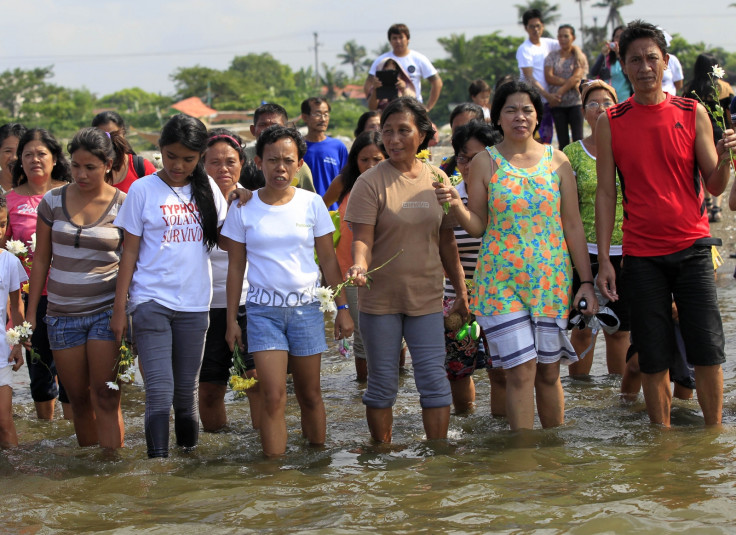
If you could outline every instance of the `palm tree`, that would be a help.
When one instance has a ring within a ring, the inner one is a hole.
[[[323,62],[322,67],[323,74],[320,76],[321,84],[326,87],[327,90],[325,98],[330,101],[337,99],[337,89],[341,88],[345,83],[345,73],[339,70],[335,67],[331,67],[324,63]]]
[[[363,61],[366,55],[366,50],[364,46],[359,46],[355,40],[350,40],[344,44],[343,48],[344,52],[336,56],[342,60],[342,64],[347,64],[351,65],[353,72],[353,77],[357,78],[357,77],[363,69],[364,62]]]
[[[619,9],[624,6],[633,4],[633,0],[602,0],[592,6],[597,7],[608,8],[608,14],[604,26],[610,24],[612,34],[614,29],[618,26],[624,24],[624,20],[620,13]]]
[[[373,54],[374,53],[376,57],[383,55],[383,54],[391,51],[392,50],[390,44],[387,42],[385,42],[377,48],[373,50]]]
[[[559,4],[550,5],[546,0],[529,0],[526,5],[514,4],[518,11],[519,24],[523,24],[523,15],[527,10],[534,9],[538,9],[542,15],[542,20],[545,25],[552,25],[558,21],[560,17],[559,11]]]

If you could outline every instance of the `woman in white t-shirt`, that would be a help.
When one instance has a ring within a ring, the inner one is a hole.
[[[327,349],[324,333],[324,319],[318,296],[320,270],[314,259],[315,250],[327,283],[334,288],[341,282],[341,274],[333,247],[332,234],[335,228],[320,195],[290,186],[292,180],[303,163],[307,145],[296,129],[275,125],[264,131],[258,139],[255,162],[264,174],[265,186],[256,191],[246,205],[231,208],[222,230],[222,244],[228,250],[227,305],[228,324],[226,338],[231,348],[236,344],[242,347],[242,336],[237,314],[247,252],[249,289],[247,299],[248,349],[253,353],[263,400],[260,422],[261,441],[265,456],[278,456],[285,453],[287,441],[285,414],[287,365],[293,376],[295,393],[301,410],[301,428],[309,444],[324,445],[326,430],[326,415],[321,395],[320,380],[321,353]],[[335,299],[337,307],[334,332],[336,339],[351,336],[354,327],[345,296],[341,294]]]
[[[126,301],[132,318],[133,334],[146,380],[145,433],[149,457],[168,457],[170,407],[174,405],[176,441],[179,446],[190,448],[197,445],[199,427],[196,403],[199,370],[202,359],[212,288],[209,253],[217,242],[218,230],[226,214],[226,202],[215,182],[207,176],[201,160],[208,138],[206,126],[197,119],[180,114],[171,118],[163,128],[159,141],[164,168],[156,174],[143,177],[132,184],[115,223],[124,230],[124,246],[118,277],[113,315],[111,324],[117,340],[121,340],[126,330]]]
[[[217,247],[211,251],[210,260],[212,270],[213,294],[209,312],[210,325],[207,333],[202,364],[199,376],[199,413],[204,431],[215,432],[223,428],[228,423],[224,400],[233,360],[233,355],[225,339],[227,324],[227,316],[226,282],[228,267],[228,252]],[[238,182],[245,159],[244,144],[239,135],[225,128],[217,128],[209,131],[206,151],[203,157],[205,171],[214,179],[225,199],[238,188]],[[251,419],[254,429],[259,428],[260,404],[260,389],[257,383],[246,391],[250,407]],[[242,281],[237,319],[245,339],[246,336],[246,311],[245,306],[248,284],[246,279]],[[246,352],[243,354],[248,377],[255,377],[255,367],[252,354]]]

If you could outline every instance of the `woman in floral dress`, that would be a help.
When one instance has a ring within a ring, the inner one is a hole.
[[[576,183],[570,165],[564,154],[533,140],[543,110],[540,95],[527,82],[515,81],[502,86],[494,97],[491,114],[492,123],[502,131],[504,140],[473,158],[468,183],[468,208],[464,207],[460,196],[454,188],[436,184],[438,201],[449,202],[456,219],[471,235],[483,237],[474,278],[474,287],[470,309],[485,332],[493,365],[505,368],[507,385],[506,404],[507,415],[512,430],[533,428],[535,392],[540,422],[544,428],[560,425],[564,420],[564,400],[559,375],[560,359],[573,361],[577,358],[565,334],[565,328],[570,307],[571,267],[569,248],[582,281],[581,288],[572,302],[576,308],[584,297],[587,302],[586,313],[596,313],[598,308],[594,292],[586,243],[577,203]]]

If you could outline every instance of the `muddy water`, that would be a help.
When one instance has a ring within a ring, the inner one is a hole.
[[[286,458],[272,462],[261,458],[258,434],[251,429],[247,402],[228,398],[229,430],[219,434],[202,434],[199,448],[189,454],[174,449],[169,460],[146,460],[143,427],[144,402],[141,384],[125,387],[126,448],[110,456],[96,448],[78,449],[70,422],[40,422],[34,419],[24,372],[19,374],[14,408],[22,447],[0,453],[1,533],[202,533],[292,532],[341,533],[364,531],[410,533],[475,533],[491,531],[513,533],[727,533],[736,530],[736,340],[736,282],[731,278],[735,262],[729,259],[719,272],[718,285],[727,338],[724,426],[720,431],[704,431],[697,401],[674,401],[672,430],[664,431],[649,426],[642,401],[622,405],[617,396],[619,378],[606,376],[604,358],[597,356],[591,381],[563,380],[566,394],[566,424],[561,428],[518,436],[507,431],[505,421],[490,417],[488,377],[476,371],[478,403],[473,415],[452,417],[449,441],[435,444],[424,443],[420,414],[410,369],[404,374],[395,413],[394,445],[378,446],[370,444],[360,398],[363,387],[353,381],[353,366],[332,349],[323,359],[323,389],[328,418],[328,440],[325,449],[308,448],[298,434],[298,414],[292,394],[288,406],[289,446]],[[713,228],[724,240],[723,256],[736,249],[731,219]]]

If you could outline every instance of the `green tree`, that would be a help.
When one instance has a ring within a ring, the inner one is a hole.
[[[345,73],[339,70],[335,67],[331,67],[324,63],[322,65],[322,74],[320,75],[321,85],[326,87],[327,91],[325,97],[327,100],[332,101],[338,97],[337,91],[344,86],[347,80],[346,79]]]
[[[52,132],[57,138],[69,138],[80,128],[89,125],[93,116],[95,97],[87,88],[77,89],[70,89],[54,85],[46,84],[40,90],[39,98],[25,100],[21,107],[19,117],[27,127],[34,127],[45,128]]]
[[[444,85],[438,103],[432,111],[430,116],[438,123],[446,122],[450,107],[454,105],[468,100],[468,86],[474,79],[481,78],[493,86],[498,79],[508,74],[518,75],[518,69],[515,56],[508,51],[516,49],[523,41],[522,37],[502,36],[498,31],[492,34],[476,36],[468,40],[464,34],[452,35],[448,38],[439,38],[438,41],[448,54],[447,58],[432,61],[440,72]]]
[[[523,14],[530,9],[538,9],[541,13],[544,24],[551,26],[555,24],[560,19],[559,8],[559,4],[550,5],[546,0],[530,0],[525,4],[515,4],[518,14],[519,23],[523,25]]]
[[[53,77],[53,66],[49,66],[25,70],[18,68],[12,70],[8,70],[0,74],[0,107],[5,109],[10,118],[16,119],[20,117],[21,109],[24,102],[36,100],[42,98],[42,93],[47,84],[46,80]]]
[[[342,60],[342,65],[347,64],[352,67],[353,77],[356,78],[364,71],[364,60],[366,56],[366,50],[364,46],[358,45],[355,40],[350,40],[343,45],[343,53],[338,54],[338,58]]]
[[[603,45],[608,39],[608,29],[604,26],[594,26],[584,26],[585,34],[585,39],[583,43],[583,50],[590,60],[595,61],[602,49]],[[589,64],[592,68],[592,63]]]
[[[383,44],[378,46],[377,48],[372,51],[375,56],[376,57],[377,57],[383,54],[391,51],[392,49],[389,43],[388,42],[384,42]]]
[[[612,35],[614,28],[625,23],[620,13],[620,8],[633,3],[633,0],[602,0],[592,6],[597,7],[605,8],[608,10],[606,19],[604,26],[610,25],[611,33]]]

